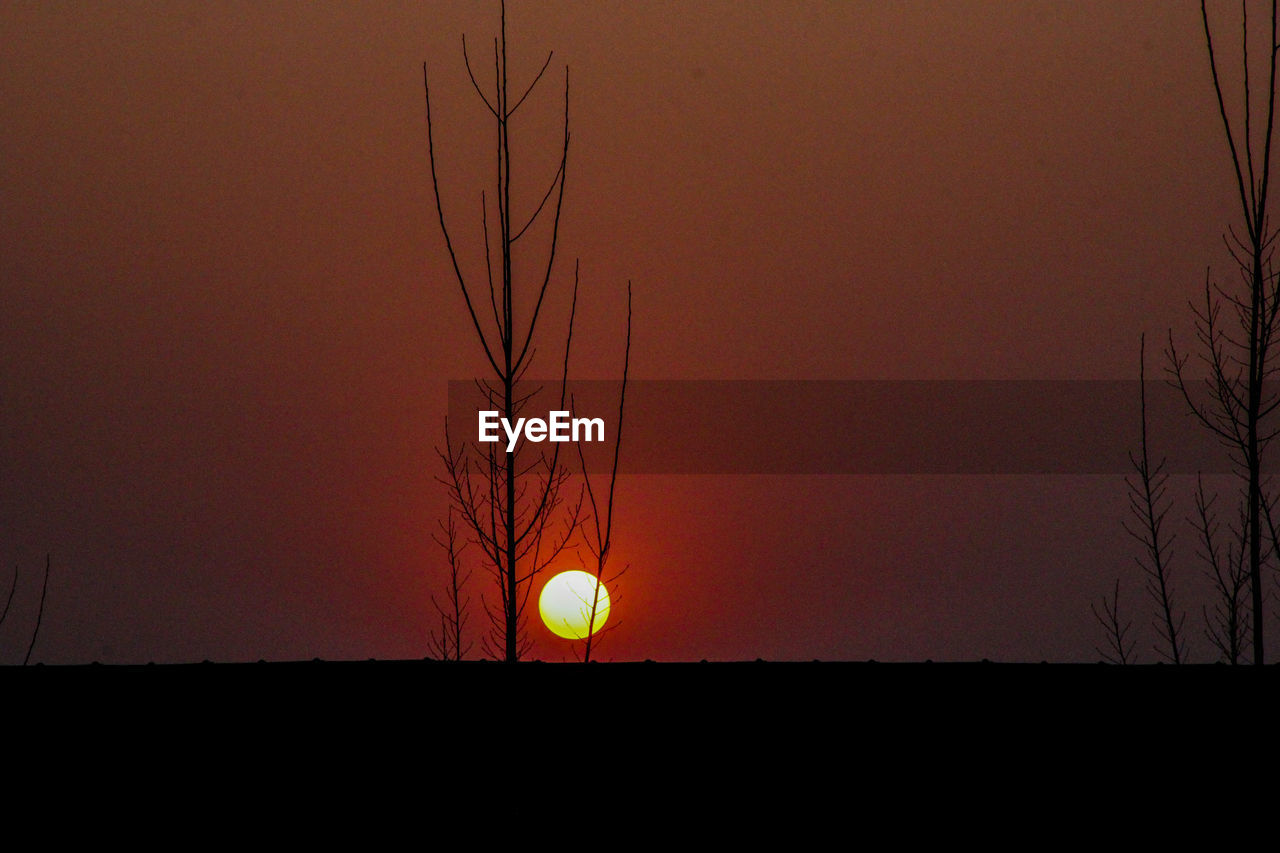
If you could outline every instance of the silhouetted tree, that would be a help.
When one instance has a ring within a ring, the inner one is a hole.
[[[505,3],[500,6],[500,30],[493,47],[494,86],[487,94],[476,78],[463,36],[463,61],[474,88],[495,123],[496,190],[492,206],[497,228],[490,230],[491,205],[487,192],[480,193],[489,312],[483,312],[481,290],[463,271],[445,217],[436,161],[427,66],[423,66],[428,148],[437,214],[456,280],[491,373],[476,384],[486,405],[514,424],[536,393],[518,383],[526,376],[536,348],[534,343],[554,270],[569,148],[569,69],[565,67],[564,126],[558,166],[544,195],[530,214],[517,220],[511,205],[512,165],[509,129],[512,118],[549,68],[552,53],[524,91],[513,100],[509,97]],[[581,518],[582,498],[565,499],[569,474],[559,457],[560,443],[547,453],[532,453],[520,442],[513,453],[489,443],[484,450],[464,438],[455,444],[446,421],[446,449],[440,453],[452,502],[495,578],[499,601],[494,605],[482,596],[491,626],[481,642],[487,653],[507,661],[517,661],[529,646],[524,618],[533,579],[569,545]],[[546,214],[549,219],[549,242],[536,280],[517,282],[513,269],[513,251],[520,240],[538,232],[529,229]],[[578,288],[576,263],[560,385],[560,406],[563,410]],[[515,298],[518,291],[536,295],[530,309],[520,309]]]
[[[1170,572],[1169,557],[1174,535],[1166,532],[1165,523],[1168,510],[1166,459],[1152,465],[1148,438],[1145,384],[1145,334],[1140,341],[1140,372],[1141,448],[1139,454],[1129,453],[1137,478],[1125,478],[1129,488],[1129,505],[1137,523],[1124,523],[1125,530],[1142,544],[1142,553],[1135,558],[1145,575],[1146,589],[1156,608],[1157,614],[1154,626],[1161,641],[1155,648],[1160,655],[1176,665],[1183,662],[1185,651],[1182,631],[1186,613],[1176,613]]]
[[[1120,580],[1116,579],[1113,593],[1110,599],[1103,597],[1101,613],[1096,604],[1092,606],[1093,613],[1100,624],[1104,628],[1107,648],[1095,647],[1100,655],[1110,663],[1125,665],[1131,662],[1134,642],[1128,638],[1131,622],[1121,622],[1119,598]]]
[[[23,660],[24,667],[29,663],[41,626],[47,595],[48,582],[51,566],[51,555],[47,554],[36,619],[26,653]],[[13,578],[4,609],[0,614],[0,626],[2,626],[10,614],[15,593],[17,589],[19,578],[19,566],[15,565]]]
[[[472,574],[461,570],[460,555],[468,543],[458,543],[458,531],[455,517],[456,509],[450,506],[446,522],[439,522],[440,531],[432,537],[446,553],[450,569],[450,579],[446,594],[446,603],[443,607],[432,594],[431,600],[441,620],[439,633],[432,632],[429,642],[431,652],[439,659],[445,661],[461,661],[473,646],[464,640],[464,634],[469,615],[470,596],[463,598],[463,589]]]
[[[1206,636],[1219,652],[1224,662],[1234,665],[1239,663],[1248,644],[1249,620],[1244,598],[1249,578],[1245,555],[1247,544],[1247,503],[1241,500],[1237,526],[1228,525],[1226,546],[1220,544],[1219,526],[1213,506],[1218,496],[1207,496],[1202,479],[1198,477],[1195,496],[1196,514],[1192,521],[1200,537],[1200,555],[1207,565],[1206,572],[1213,584],[1217,600],[1212,609],[1203,607]]]
[[[1251,84],[1247,4],[1242,2],[1243,127],[1233,125],[1226,106],[1208,13],[1202,0],[1201,11],[1210,68],[1222,124],[1230,152],[1244,223],[1244,237],[1229,226],[1226,242],[1241,277],[1243,294],[1231,292],[1206,277],[1203,308],[1193,304],[1197,338],[1204,351],[1201,358],[1209,370],[1210,403],[1194,401],[1185,369],[1189,356],[1178,354],[1170,331],[1167,353],[1173,379],[1197,419],[1227,445],[1245,483],[1245,514],[1241,547],[1247,546],[1253,663],[1264,664],[1264,563],[1276,544],[1270,504],[1263,491],[1262,462],[1265,447],[1277,433],[1268,418],[1280,403],[1280,397],[1263,387],[1276,371],[1272,352],[1280,294],[1272,264],[1275,235],[1267,219],[1277,63],[1277,2],[1271,2],[1270,43],[1268,53],[1266,106],[1260,125],[1255,122]],[[1233,307],[1236,330],[1220,316],[1224,303]],[[1270,545],[1264,552],[1264,515],[1267,519]],[[1262,135],[1260,152],[1255,152],[1258,133]]]
[[[588,551],[593,555],[595,580],[591,602],[585,602],[588,606],[588,628],[584,646],[583,661],[590,662],[593,645],[596,641],[595,630],[601,586],[611,583],[621,575],[621,571],[606,579],[605,572],[608,561],[612,537],[615,491],[622,436],[622,427],[629,368],[629,358],[631,339],[631,284],[628,280],[627,327],[622,381],[619,396],[616,435],[607,491],[602,502],[597,500],[580,443],[576,445],[591,512],[591,523],[584,525],[584,537]]]
[[[1,627],[8,616],[16,590],[19,577],[19,566],[15,564],[11,587],[7,596],[5,606],[3,611],[0,615],[0,625]]]

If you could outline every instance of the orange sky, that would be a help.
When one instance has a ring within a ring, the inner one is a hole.
[[[497,30],[497,3],[172,3],[0,5],[0,72],[0,412],[0,565],[22,567],[15,616],[0,629],[0,661],[21,659],[44,552],[54,555],[49,602],[36,658],[50,662],[422,657],[442,561],[428,534],[446,506],[438,458],[448,383],[483,368],[435,221],[426,159],[421,62],[431,73],[446,203],[466,258],[477,259],[479,190],[491,171],[488,125],[462,66],[460,35],[483,47]],[[554,160],[564,65],[572,67],[570,160],[551,322],[563,325],[573,258],[584,276],[575,338],[581,375],[610,379],[620,368],[626,280],[634,281],[633,378],[650,379],[1134,379],[1138,336],[1191,335],[1186,301],[1201,288],[1206,266],[1228,273],[1220,233],[1238,217],[1194,2],[514,3],[507,10],[513,78],[527,79],[554,48],[553,66],[514,127],[517,205],[539,197]],[[1120,477],[921,477],[627,477],[620,485],[615,558],[632,565],[615,596],[619,628],[599,651],[604,658],[1094,659],[1099,637],[1088,606],[1124,576],[1138,631],[1146,628]],[[1186,533],[1175,563],[1196,612],[1203,582]],[[568,653],[535,624],[536,654],[554,660]],[[1175,479],[1178,518],[1191,510],[1188,484]]]

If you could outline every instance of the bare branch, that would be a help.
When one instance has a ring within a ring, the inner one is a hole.
[[[553,56],[554,51],[548,53],[546,61],[524,93],[510,109],[507,114],[508,119],[512,116],[536,86],[548,67]]]
[[[8,616],[18,581],[19,573],[19,566],[15,564],[13,579],[11,583],[11,588],[8,594],[5,607],[3,613],[0,613],[0,625],[2,625]]]
[[[496,372],[499,368],[487,339],[476,315],[465,279],[462,273],[448,230],[443,212],[435,160],[427,68],[425,61],[423,64],[424,90],[426,104],[427,122],[428,150],[432,183],[439,223],[445,240],[447,250],[469,314],[488,360]]]
[[[1157,646],[1157,651],[1174,663],[1180,664],[1185,653],[1180,635],[1181,620],[1175,617],[1167,554],[1173,537],[1164,536],[1163,525],[1168,509],[1165,497],[1164,459],[1154,467],[1150,463],[1147,424],[1145,385],[1145,334],[1140,345],[1141,454],[1130,458],[1138,476],[1137,482],[1128,480],[1130,491],[1130,506],[1139,523],[1139,530],[1135,531],[1126,525],[1125,529],[1143,545],[1144,553],[1138,560],[1147,576],[1147,589],[1158,608],[1159,618],[1156,624],[1157,631],[1168,648]]]
[[[1107,649],[1096,648],[1100,655],[1107,661],[1114,664],[1127,665],[1131,660],[1134,642],[1128,639],[1128,634],[1131,628],[1131,622],[1121,622],[1120,615],[1119,594],[1120,580],[1116,579],[1112,597],[1108,600],[1105,596],[1102,600],[1102,612],[1100,613],[1096,604],[1091,605],[1093,614],[1106,633]]]
[[[1217,69],[1217,65],[1206,7],[1205,0],[1201,0],[1202,19],[1214,88],[1221,118],[1230,148],[1236,180],[1242,206],[1247,210],[1253,210],[1245,185],[1245,181],[1240,166],[1240,160],[1235,140],[1226,111],[1222,90]],[[1249,230],[1250,241],[1256,240],[1257,236],[1252,219],[1247,218],[1246,223]]]
[[[558,232],[563,200],[565,181],[564,175],[566,166],[570,139],[569,126],[569,72],[566,66],[564,104],[564,129],[563,144],[560,168],[561,176],[553,219],[550,247],[544,277],[523,344],[516,360],[517,365],[523,362],[533,337],[540,311],[549,285],[558,239]]]
[[[51,565],[51,557],[47,553],[46,558],[46,563],[39,604],[36,622],[23,664],[25,667],[29,662],[38,637],[42,621],[47,595],[47,588]]]
[[[465,32],[462,36],[462,40],[464,63],[469,77],[477,94],[493,116],[498,119],[498,111],[488,99],[480,87],[474,75],[469,59],[466,42]]]

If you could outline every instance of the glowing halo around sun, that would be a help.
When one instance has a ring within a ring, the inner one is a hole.
[[[554,633],[561,637],[572,640],[586,639],[591,618],[591,606],[597,583],[595,576],[580,570],[572,570],[560,573],[551,578],[543,588],[539,600],[539,612],[546,626]],[[596,607],[596,614],[591,633],[597,633],[604,625],[609,614],[610,601],[607,589],[602,583]]]

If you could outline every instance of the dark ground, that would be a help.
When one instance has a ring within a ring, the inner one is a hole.
[[[6,728],[10,776],[39,780],[38,790],[135,802],[231,803],[237,809],[303,794],[311,825],[324,820],[323,798],[352,797],[434,821],[451,817],[459,805],[510,797],[524,804],[566,803],[588,793],[639,820],[652,810],[693,809],[709,819],[730,802],[739,829],[781,797],[802,811],[819,806],[830,820],[875,817],[883,807],[925,809],[937,804],[1035,802],[1040,809],[1111,806],[1170,781],[1185,785],[1200,762],[1224,773],[1259,752],[1241,748],[1249,720],[1270,720],[1280,668],[967,663],[767,663],[447,664],[425,661],[315,662],[0,668],[0,720]],[[1263,754],[1276,744],[1273,724],[1261,729]]]
[[[1280,669],[1213,665],[1121,667],[1099,664],[804,662],[595,663],[591,664],[403,661],[327,661],[287,662],[0,667],[0,694],[10,698],[10,709],[90,709],[171,718],[206,717],[223,725],[262,723],[287,726],[290,720],[362,719],[386,724],[404,718],[441,730],[511,725],[512,710],[522,726],[577,718],[615,726],[627,721],[642,729],[697,727],[709,733],[799,723],[798,737],[821,731],[857,733],[859,725],[940,729],[964,726],[997,731],[1052,725],[1101,730],[1156,727],[1159,720],[1189,720],[1197,712],[1250,707],[1277,695]]]

